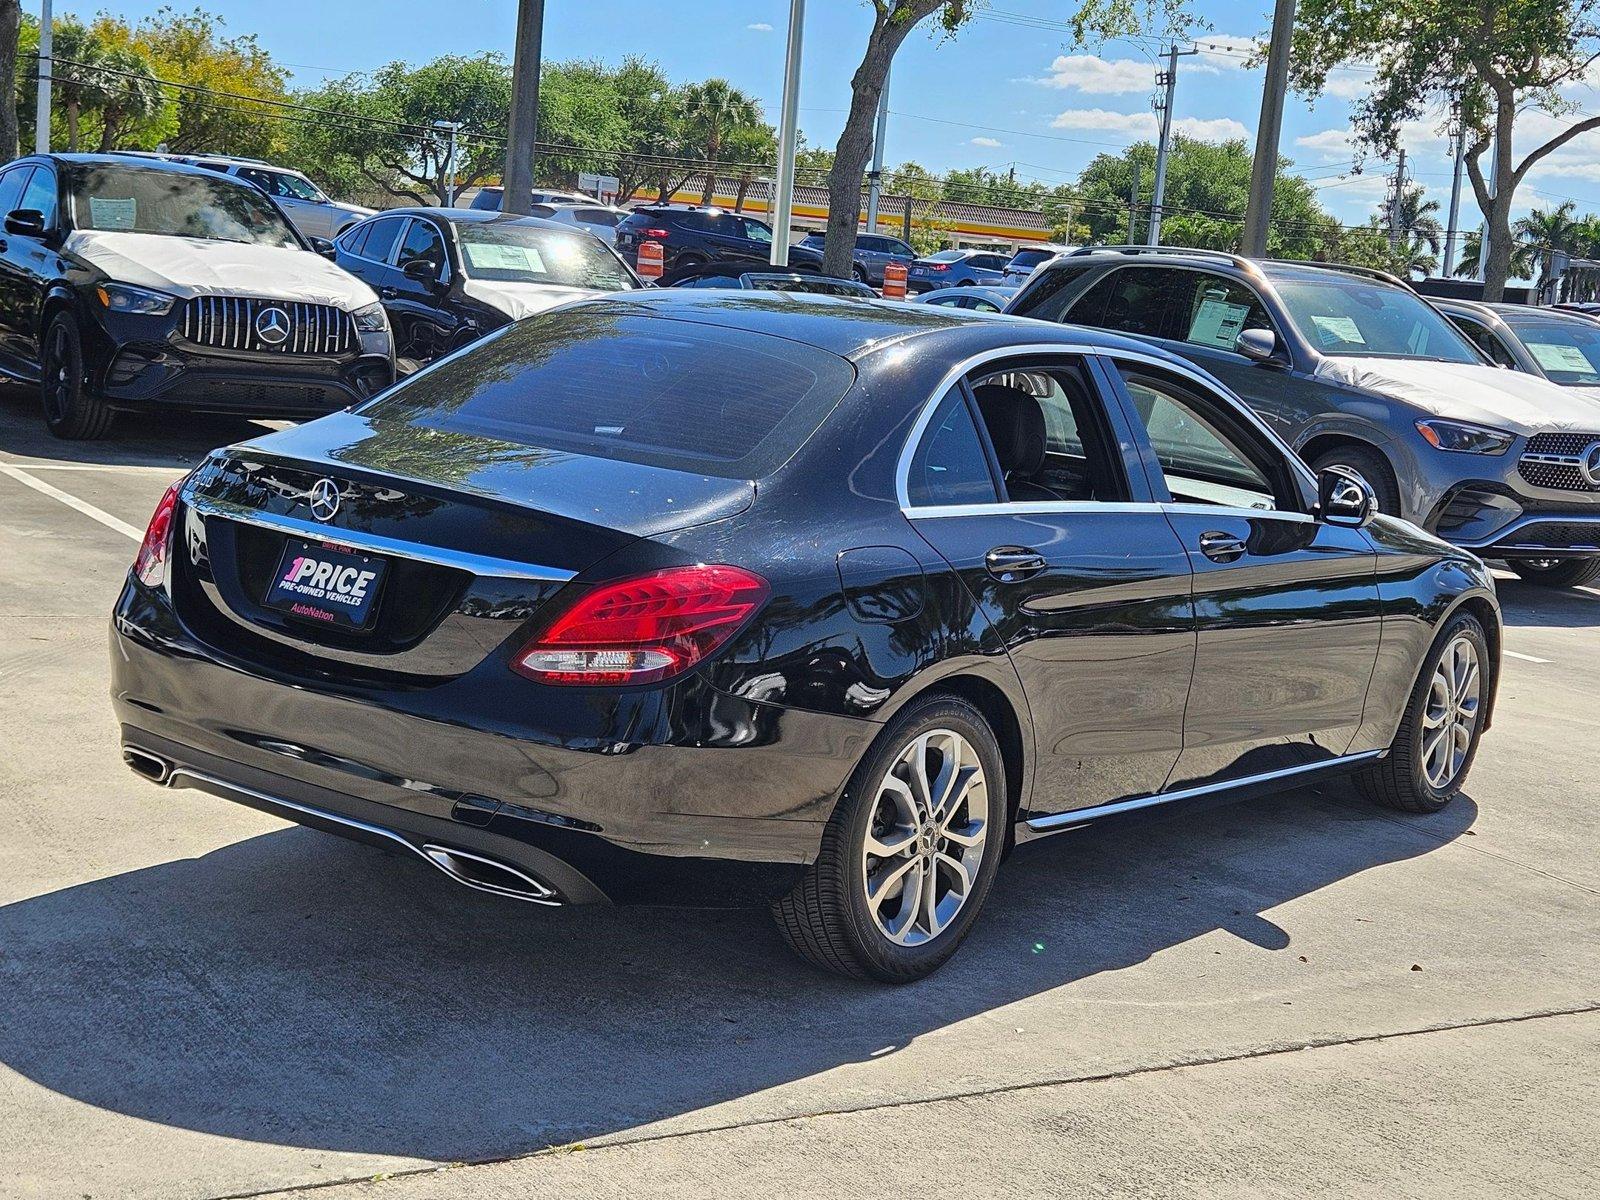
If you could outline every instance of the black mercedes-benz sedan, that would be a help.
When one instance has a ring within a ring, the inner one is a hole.
[[[467,886],[540,904],[765,896],[793,949],[823,968],[898,983],[932,972],[966,937],[1011,846],[1103,819],[1237,796],[1347,771],[1374,801],[1412,812],[1436,811],[1459,793],[1492,710],[1502,634],[1493,584],[1481,561],[1376,509],[1366,483],[1336,467],[1314,478],[1272,431],[1206,373],[1160,349],[1105,333],[885,302],[669,290],[583,300],[509,325],[356,409],[217,451],[162,499],[116,607],[112,633],[113,694],[127,763],[154,782],[210,792],[317,828],[406,849]]]

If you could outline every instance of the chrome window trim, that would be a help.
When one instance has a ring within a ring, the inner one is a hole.
[[[1026,822],[1029,829],[1038,832],[1059,832],[1078,827],[1103,817],[1182,800],[1206,796],[1270,782],[1353,765],[1383,757],[1388,751],[1384,749],[1340,756],[1322,762],[1302,765],[1215,783],[1202,785],[1033,818]]]
[[[1118,508],[1119,502],[1070,501],[1052,502],[998,502],[974,505],[914,506],[909,500],[909,471],[913,458],[938,406],[951,387],[973,370],[989,362],[1012,357],[1038,355],[1061,357],[1098,356],[1109,359],[1138,363],[1184,377],[1229,401],[1233,412],[1283,456],[1302,482],[1315,481],[1294,451],[1250,407],[1204,371],[1185,362],[1171,360],[1161,355],[1120,347],[1075,343],[1025,343],[990,349],[962,359],[946,372],[917,416],[898,457],[895,480],[896,501],[907,518],[931,515],[973,515],[1086,510],[1104,511]],[[1269,515],[1315,520],[1308,514],[1272,509],[1235,509],[1222,506],[1194,505],[1176,501],[1164,507],[1169,511],[1188,511],[1196,509],[1218,514],[1243,513],[1258,517]],[[930,513],[934,509],[957,509],[973,511]]]
[[[201,516],[237,521],[288,535],[353,547],[365,551],[462,570],[479,577],[527,579],[544,582],[568,582],[575,573],[550,567],[439,547],[423,545],[251,508],[232,502],[186,492],[182,502]]]

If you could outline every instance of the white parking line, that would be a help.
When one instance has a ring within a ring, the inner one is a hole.
[[[170,475],[181,474],[185,468],[159,465],[125,464],[103,464],[81,463],[67,464],[24,461],[1,463],[31,472],[47,471],[92,472],[162,473]]]
[[[1507,649],[1502,651],[1505,656],[1538,664],[1549,664],[1552,660],[1545,659]]]
[[[130,538],[136,542],[143,542],[143,531],[98,508],[31,475],[19,468],[0,462],[0,473],[60,502],[107,527]]]

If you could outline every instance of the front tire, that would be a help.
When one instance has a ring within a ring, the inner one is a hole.
[[[1477,752],[1491,688],[1493,668],[1483,627],[1470,613],[1462,612],[1452,618],[1437,637],[1410,696],[1404,716],[1388,755],[1356,776],[1358,786],[1368,798],[1387,807],[1411,813],[1432,813],[1441,810],[1460,792]]]
[[[1513,561],[1508,564],[1525,582],[1535,585],[1556,588],[1572,588],[1586,585],[1600,577],[1600,557],[1586,558],[1563,558]]]
[[[52,434],[65,440],[87,440],[101,437],[108,431],[116,413],[89,387],[84,364],[81,333],[76,319],[69,311],[55,314],[46,329],[41,352],[41,397],[46,424]]]
[[[892,721],[857,768],[825,830],[818,858],[791,892],[772,906],[778,929],[793,950],[815,966],[838,974],[898,984],[925,978],[945,962],[966,938],[991,888],[1005,844],[1007,803],[1003,761],[993,731],[975,707],[956,697],[934,696],[914,702]]]

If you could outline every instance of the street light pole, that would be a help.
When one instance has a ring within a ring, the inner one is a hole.
[[[778,155],[773,212],[773,240],[770,256],[771,266],[788,266],[789,234],[792,219],[799,87],[805,2],[801,0],[790,0],[789,26],[778,141]]]
[[[538,125],[544,0],[519,0],[513,71],[513,89],[501,202],[502,211],[528,215],[531,209],[534,174],[533,168]]]
[[[1266,253],[1271,209],[1297,0],[1276,0],[1258,130],[1242,242],[1242,253],[1251,257],[1264,257]]]
[[[1159,246],[1163,213],[1165,185],[1170,149],[1178,56],[1199,53],[1194,49],[1180,52],[1175,42],[1168,50],[1166,70],[1158,75],[1157,83],[1166,87],[1161,109],[1160,133],[1155,170],[1155,176],[1147,243],[1152,246]]]
[[[1455,140],[1454,167],[1442,266],[1442,278],[1450,279],[1453,275],[1457,250],[1456,244],[1459,234],[1459,216],[1466,133],[1459,104],[1454,108]]]
[[[434,121],[433,127],[447,134],[446,181],[446,207],[454,207],[456,199],[457,157],[457,135],[462,123],[450,121]]]
[[[53,29],[52,0],[42,0],[38,61],[35,153],[48,153],[50,149],[51,101],[53,58]]]
[[[886,71],[877,117],[874,141],[873,164],[870,172],[866,223],[867,233],[874,234],[878,233],[878,219],[885,154],[884,149],[888,111],[889,86],[890,74]]]

